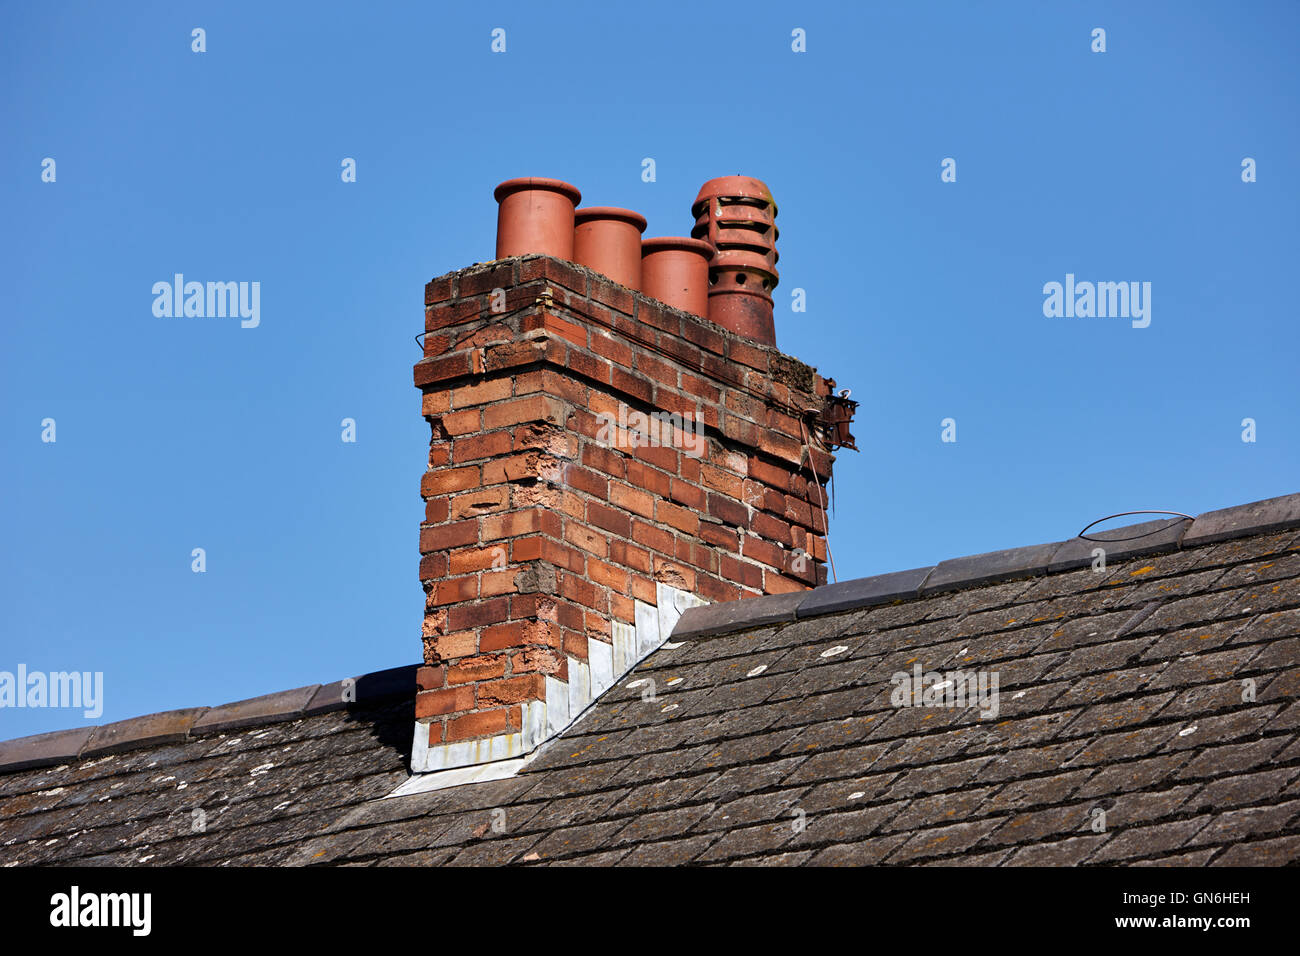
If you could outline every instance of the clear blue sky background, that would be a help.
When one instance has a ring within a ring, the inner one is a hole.
[[[706,4],[329,4],[7,3],[0,17],[0,257],[4,286],[0,362],[0,669],[104,671],[106,721],[172,708],[222,702],[411,662],[419,657],[418,490],[429,438],[412,381],[425,280],[493,256],[495,183],[519,175],[559,176],[581,187],[585,204],[635,207],[650,219],[649,235],[686,234],[691,200],[706,178],[738,172],[764,178],[780,203],[779,345],[854,391],[860,452],[839,455],[831,539],[841,579],[918,566],[964,554],[1069,537],[1105,514],[1146,507],[1198,512],[1299,490],[1296,307],[1299,5],[1292,3],[1034,3]],[[261,327],[246,331],[233,319],[155,319],[150,286],[178,271],[192,279],[261,281]],[[1044,318],[1042,286],[1070,272],[1082,279],[1152,282],[1152,321]],[[78,725],[80,711],[0,710],[0,738]],[[340,182],[341,158],[357,159],[358,183]],[[792,288],[807,289],[807,314],[790,313]],[[489,52],[492,28],[507,30],[507,53]],[[1258,183],[1240,181],[1242,158],[1257,159]],[[342,418],[356,418],[357,444],[340,442]],[[1107,53],[1090,52],[1092,28],[1107,29]],[[940,182],[942,158],[956,158],[958,182]],[[190,52],[194,26],[207,29],[207,53]],[[57,160],[57,183],[40,182],[42,158]],[[940,442],[942,418],[957,420],[957,443]],[[191,573],[192,548],[206,548],[207,573]],[[57,419],[57,443],[40,442],[45,417]],[[1244,417],[1258,421],[1257,443],[1240,440]],[[807,53],[791,52],[793,28],[807,30]],[[656,159],[657,182],[641,182],[642,158]]]

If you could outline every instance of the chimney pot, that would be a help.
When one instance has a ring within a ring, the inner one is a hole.
[[[627,287],[639,291],[641,287],[641,236],[647,225],[645,217],[634,211],[615,207],[586,207],[575,212],[573,260],[603,274]]]
[[[692,230],[692,237],[707,240],[716,252],[709,269],[708,317],[718,325],[767,345],[776,346],[772,293],[779,280],[776,264],[779,257],[775,244],[779,231],[775,224],[777,207],[767,186],[755,177],[730,176],[713,179],[703,185],[692,207],[696,222]]]
[[[571,184],[555,179],[527,177],[505,181],[496,187],[493,195],[499,204],[496,258],[534,254],[543,254],[572,261],[573,257],[575,208],[582,198],[579,190]]]
[[[644,240],[641,244],[642,292],[675,308],[700,316],[707,316],[709,301],[709,262],[715,253],[710,243],[687,237],[657,237]]]

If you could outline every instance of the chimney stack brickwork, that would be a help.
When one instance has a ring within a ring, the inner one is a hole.
[[[665,591],[710,602],[805,589],[825,582],[825,488],[834,458],[816,443],[812,424],[834,385],[797,360],[625,288],[582,266],[547,256],[522,256],[450,273],[427,284],[424,356],[414,370],[431,436],[428,469],[420,485],[426,512],[420,535],[420,579],[426,594],[423,661],[417,698],[416,753],[465,741],[508,741],[485,755],[470,747],[425,763],[427,769],[516,755],[551,732],[557,732],[599,690],[595,667],[613,651],[621,672],[636,663],[617,643],[638,622],[638,607],[661,605]],[[581,669],[584,691],[566,691],[573,668]],[[555,698],[572,697],[562,718],[553,712]],[[552,714],[538,715],[549,694]]]

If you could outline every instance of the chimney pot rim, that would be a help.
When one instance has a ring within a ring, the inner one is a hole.
[[[637,227],[638,231],[643,233],[648,224],[646,217],[634,210],[618,207],[593,206],[575,209],[575,226],[588,222],[600,220],[614,220],[628,223]]]
[[[494,191],[494,199],[499,203],[507,196],[516,192],[527,190],[541,190],[561,193],[571,199],[575,207],[581,200],[581,192],[571,183],[557,179],[541,177],[522,177],[504,181],[497,186]]]
[[[646,238],[642,240],[642,256],[651,253],[673,250],[677,250],[702,253],[706,259],[711,260],[715,253],[713,246],[703,240],[680,236]]]

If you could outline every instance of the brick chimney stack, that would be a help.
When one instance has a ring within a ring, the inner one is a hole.
[[[834,383],[776,349],[654,299],[553,253],[511,256],[436,278],[426,286],[424,355],[413,371],[431,433],[428,468],[420,484],[426,511],[420,534],[420,577],[426,596],[413,770],[436,771],[522,757],[577,718],[589,703],[666,639],[680,612],[695,604],[807,589],[826,581],[825,490],[833,462],[824,422]],[[541,236],[560,249],[580,196],[575,188],[555,180],[516,180],[504,185],[500,229],[513,237]],[[529,183],[540,184],[542,201],[529,201]],[[544,222],[511,220],[510,216],[553,217]],[[630,221],[626,210],[597,210]]]

